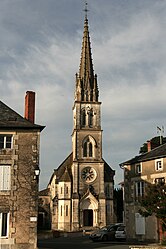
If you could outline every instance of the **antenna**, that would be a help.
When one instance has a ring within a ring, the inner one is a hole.
[[[160,137],[160,146],[162,143],[162,139],[164,132],[164,126],[159,127],[158,125],[157,128],[157,133],[161,134],[159,135]]]

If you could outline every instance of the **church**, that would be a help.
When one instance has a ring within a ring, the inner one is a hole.
[[[113,190],[114,192],[114,178],[115,172],[102,157],[102,139],[101,116],[101,103],[99,100],[99,91],[97,79],[97,75],[94,72],[92,58],[91,46],[87,13],[87,8],[85,14],[81,56],[79,71],[76,75],[74,100],[73,109],[73,120],[72,145],[72,152],[53,173],[50,179],[48,186],[50,194],[50,204],[51,226],[52,230],[61,230],[66,232],[83,230],[88,228],[101,227],[111,223],[116,222],[114,211]]]

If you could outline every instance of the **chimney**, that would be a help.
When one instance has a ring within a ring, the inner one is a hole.
[[[147,142],[147,151],[150,152],[151,150],[151,141],[149,139]]]
[[[25,100],[25,111],[24,115],[25,119],[26,119],[31,122],[34,123],[35,119],[35,92],[31,91],[27,91],[26,93]]]

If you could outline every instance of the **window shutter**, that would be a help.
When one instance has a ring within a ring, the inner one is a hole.
[[[11,177],[11,173],[10,166],[4,166],[4,190],[10,190],[10,187],[11,183],[10,185]]]
[[[11,184],[11,170],[10,166],[0,166],[0,189],[1,191],[6,190],[10,190]]]
[[[0,166],[0,190],[3,190],[3,166]]]

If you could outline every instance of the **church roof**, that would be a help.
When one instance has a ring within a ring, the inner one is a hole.
[[[107,182],[112,182],[113,180],[113,178],[115,174],[115,170],[112,170],[112,169],[104,159],[103,158],[104,164],[104,181]]]
[[[66,167],[65,171],[61,177],[60,177],[59,181],[62,182],[71,182],[71,178],[68,171],[68,168]]]
[[[59,181],[63,175],[65,173],[66,169],[67,168],[70,179],[71,182],[72,177],[71,170],[71,166],[73,162],[73,153],[71,153],[60,165],[57,169],[54,169],[54,171],[50,179],[49,184],[50,184],[54,176],[55,175],[56,175],[56,179]],[[65,179],[68,181],[69,180],[66,175]]]
[[[71,153],[62,163],[57,169],[55,169],[53,174],[51,178],[49,183],[51,183],[53,176],[56,175],[59,182],[60,181],[68,182],[72,181],[71,167],[73,163],[73,153]],[[113,170],[112,169],[104,159],[103,158],[104,164],[104,181],[107,182],[112,182],[113,180],[114,174],[115,176],[115,171]]]
[[[37,125],[32,123],[26,119],[24,118],[9,107],[1,101],[0,102],[0,127],[1,131],[3,129],[36,129],[43,130],[44,128],[44,126]]]

